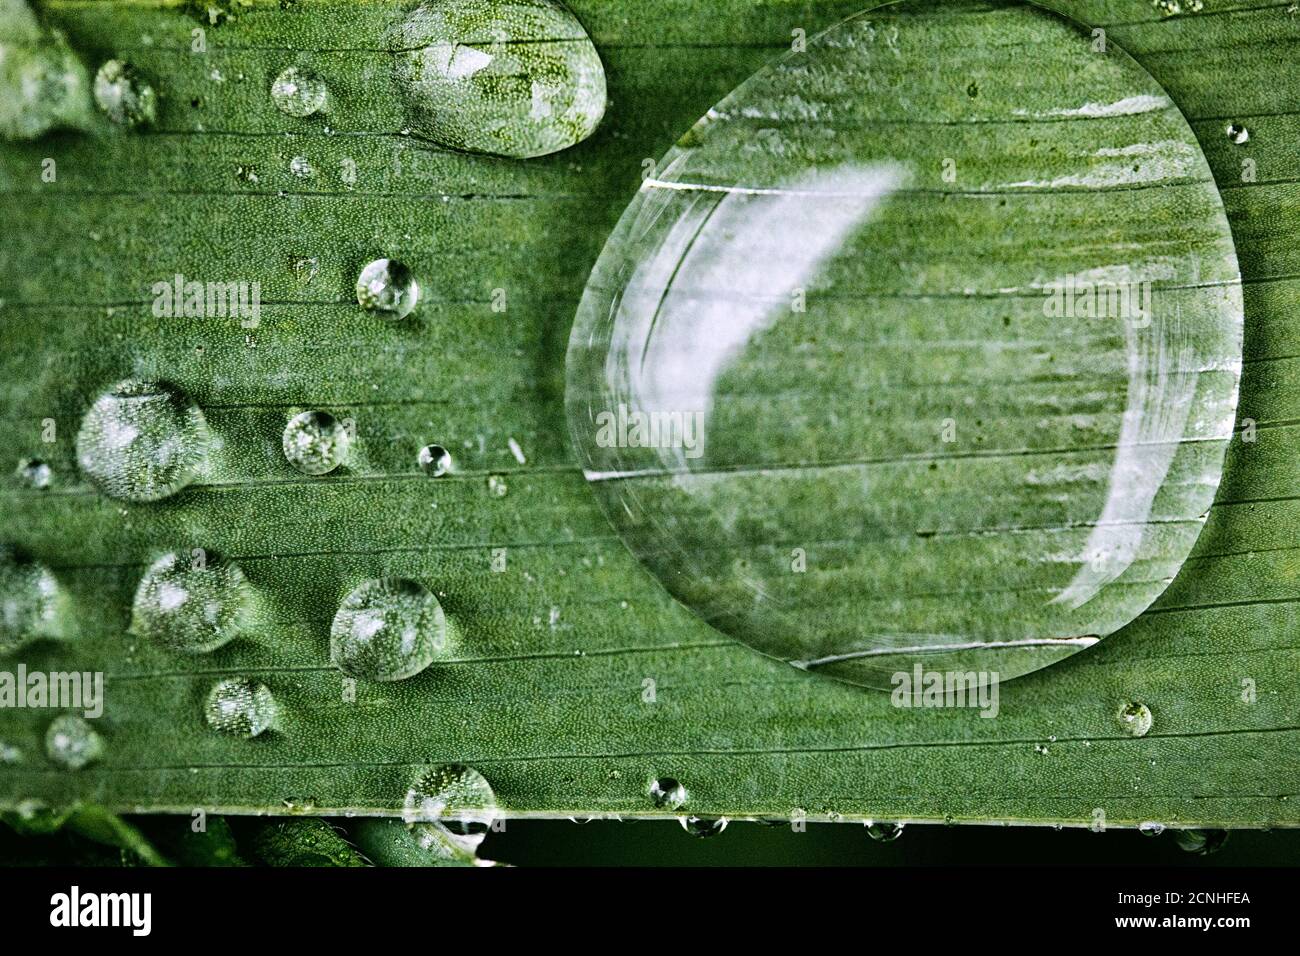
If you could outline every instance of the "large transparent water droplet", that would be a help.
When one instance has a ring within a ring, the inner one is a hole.
[[[21,558],[8,548],[0,547],[0,654],[8,654],[39,638],[56,638],[63,635],[66,598],[52,572],[42,563]]]
[[[273,80],[270,92],[272,101],[279,110],[287,115],[299,118],[310,116],[325,109],[328,101],[328,87],[319,76],[309,69],[292,66],[285,69]]]
[[[221,647],[249,629],[255,609],[255,594],[238,566],[199,551],[189,556],[167,553],[150,564],[137,588],[132,609],[131,632],[172,650],[190,653],[206,653]]]
[[[174,494],[196,478],[206,462],[211,437],[202,411],[181,391],[164,383],[127,380],[119,383],[95,401],[83,420],[76,442],[79,467],[108,495],[131,501],[152,501]]]
[[[866,826],[868,835],[875,841],[885,843],[893,842],[901,837],[905,824],[888,822],[869,822]]]
[[[697,838],[710,838],[720,834],[728,827],[729,821],[726,817],[712,818],[693,816],[683,816],[679,818],[679,823],[686,832]]]
[[[133,65],[117,59],[109,59],[98,69],[94,82],[94,97],[97,105],[112,122],[129,128],[150,124],[156,119],[157,97],[154,88],[145,80]]]
[[[385,578],[366,581],[347,595],[334,618],[331,629],[331,661],[350,676],[379,681],[405,680],[425,669],[432,661],[448,653],[449,643],[445,615],[437,598],[418,582],[400,578]]]
[[[55,718],[48,727],[45,739],[46,753],[50,760],[61,767],[71,770],[79,770],[101,757],[104,750],[103,740],[85,719],[76,715],[62,715]]]
[[[449,859],[473,857],[499,814],[495,793],[486,779],[474,768],[458,764],[431,767],[423,772],[406,794],[402,817],[421,846],[426,850]]]
[[[358,304],[368,311],[378,313],[386,318],[399,319],[406,317],[414,310],[419,300],[419,287],[409,268],[399,261],[385,258],[372,261],[362,269],[357,282],[356,292]]]
[[[277,706],[269,688],[264,684],[248,678],[226,678],[213,686],[205,702],[204,714],[207,724],[216,731],[244,738],[253,738],[271,728],[277,716]]]
[[[348,426],[328,413],[321,411],[307,411],[294,416],[287,424],[283,434],[282,445],[286,459],[297,470],[308,475],[317,476],[327,474],[346,462],[351,447],[351,436]]]
[[[568,9],[555,0],[450,0],[420,4],[388,36],[395,83],[406,105],[410,132],[454,149],[520,158],[544,155],[572,146],[591,134],[603,115],[606,99],[605,75],[599,56],[586,31]]]
[[[0,7],[0,137],[12,140],[27,140],[36,138],[53,128],[82,128],[91,120],[91,84],[86,70],[73,54],[61,35],[42,30],[29,6],[19,0],[6,0]]]
[[[1214,495],[1233,424],[1241,362],[1242,297],[1231,233],[1207,164],[1185,119],[1152,78],[1111,43],[1101,55],[1078,25],[1033,6],[907,2],[849,19],[754,76],[707,113],[660,163],[623,216],[593,271],[569,342],[567,411],[585,474],[625,542],[678,599],[716,627],[771,655],[856,683],[889,688],[914,667],[1015,677],[1075,653],[1133,619],[1164,590],[1192,548]]]
[[[1139,702],[1131,702],[1122,706],[1119,711],[1117,717],[1121,729],[1128,735],[1134,737],[1143,737],[1151,730],[1154,720],[1152,712],[1147,705]]]
[[[452,466],[452,459],[450,453],[443,446],[433,445],[428,445],[421,449],[417,457],[417,462],[421,470],[430,477],[442,477],[450,471]]]
[[[21,483],[27,487],[37,490],[46,490],[51,486],[53,479],[53,473],[48,463],[39,459],[22,459],[16,468],[15,475]]]

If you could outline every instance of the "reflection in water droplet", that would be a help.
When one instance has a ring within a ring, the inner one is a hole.
[[[1250,135],[1246,127],[1236,123],[1229,123],[1225,129],[1226,135],[1230,142],[1239,145],[1243,144],[1249,141]]]
[[[328,97],[328,90],[326,84],[320,77],[310,70],[291,66],[282,71],[273,81],[270,91],[271,98],[277,108],[287,115],[299,118],[310,116],[325,109]]]
[[[18,0],[7,0],[0,10],[0,138],[11,140],[33,140],[53,128],[83,128],[91,118],[90,80],[85,69],[73,54],[60,34],[43,32],[27,4]]]
[[[877,842],[888,843],[895,841],[902,835],[905,825],[901,823],[879,822],[871,822],[866,825],[868,835]]]
[[[450,148],[520,158],[540,156],[570,147],[592,134],[603,114],[606,100],[605,73],[594,45],[577,19],[557,0],[453,0],[418,5],[389,35],[394,80],[407,109],[410,132]]]
[[[245,678],[231,678],[220,681],[213,686],[206,700],[204,712],[208,725],[217,731],[245,738],[255,737],[272,727],[277,714],[276,704],[267,685]]]
[[[1143,737],[1149,732],[1153,725],[1153,714],[1147,705],[1139,702],[1131,702],[1123,706],[1118,713],[1119,724],[1126,734],[1133,737]]]
[[[52,470],[47,463],[39,459],[23,459],[19,463],[15,473],[20,482],[28,487],[39,490],[44,490],[49,488],[52,482]]]
[[[52,572],[41,563],[22,559],[8,548],[0,547],[0,654],[8,654],[39,638],[56,638],[62,636],[66,599]]]
[[[458,763],[430,768],[422,773],[406,795],[402,816],[422,849],[448,859],[473,858],[499,814],[495,795],[488,781],[475,769]]]
[[[436,445],[426,445],[418,454],[418,464],[422,471],[431,477],[441,477],[445,475],[451,470],[452,460],[448,451],[443,447]]]
[[[366,581],[347,595],[334,618],[331,630],[331,661],[350,676],[379,681],[405,680],[425,669],[434,659],[449,654],[449,642],[444,612],[437,598],[418,582],[399,578],[386,578]]]
[[[686,832],[697,838],[708,838],[716,836],[723,832],[728,825],[728,819],[724,817],[716,818],[707,818],[695,816],[684,816],[679,818],[679,823]]]
[[[94,97],[97,105],[111,121],[128,128],[152,123],[156,119],[157,101],[155,90],[132,65],[116,59],[109,59],[99,69],[94,80]]]
[[[327,474],[346,462],[350,449],[351,437],[347,426],[328,413],[321,411],[307,411],[294,416],[287,424],[283,433],[282,444],[285,457],[292,466],[304,474],[315,476]]]
[[[77,457],[80,468],[109,496],[131,501],[152,501],[172,495],[195,479],[206,462],[210,444],[209,430],[202,412],[178,389],[163,383],[128,380],[119,383],[95,401],[85,416],[76,440]]]
[[[848,20],[751,78],[709,112],[658,165],[618,224],[592,273],[569,341],[566,409],[583,470],[624,541],[680,601],[718,628],[766,653],[844,680],[890,689],[898,672],[996,672],[1004,681],[1076,653],[1131,620],[1167,587],[1205,523],[1233,426],[1241,359],[1241,280],[1223,206],[1193,132],[1157,83],[1122,52],[1099,59],[1078,25],[1030,5],[987,7],[958,0],[939,10],[904,2]],[[988,57],[987,31],[1017,39],[1003,53],[1018,58],[1014,71]]]
[[[1229,831],[1221,829],[1202,829],[1198,830],[1181,830],[1176,833],[1176,844],[1184,851],[1198,855],[1210,855],[1219,851],[1225,845],[1229,838]]]
[[[101,757],[104,749],[103,740],[84,718],[74,715],[62,715],[52,720],[45,737],[46,753],[51,761],[66,769],[78,770]]]
[[[168,553],[153,562],[142,577],[134,598],[130,631],[169,649],[189,653],[206,653],[221,647],[249,629],[255,606],[255,594],[238,566],[208,555],[197,558]]]
[[[651,782],[649,790],[650,795],[656,807],[674,810],[678,809],[684,805],[688,798],[688,793],[685,787],[675,779],[666,777],[656,779]]]
[[[1138,830],[1142,835],[1152,837],[1161,835],[1165,832],[1166,827],[1163,823],[1156,821],[1145,821],[1138,824]]]
[[[378,313],[384,318],[399,319],[406,317],[415,309],[419,299],[419,287],[408,267],[399,261],[384,258],[372,261],[363,268],[357,281],[356,292],[358,304],[368,311]]]

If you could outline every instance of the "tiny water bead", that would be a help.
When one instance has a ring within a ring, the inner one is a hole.
[[[1131,737],[1143,737],[1152,729],[1154,717],[1151,710],[1147,705],[1137,702],[1131,702],[1122,706],[1118,713],[1118,719],[1121,729]]]
[[[1165,824],[1157,821],[1144,821],[1139,823],[1137,828],[1140,833],[1145,836],[1152,837],[1160,836],[1165,832],[1166,828]]]
[[[452,462],[450,453],[444,448],[437,445],[428,445],[421,449],[418,455],[418,465],[425,474],[435,478],[444,476],[451,470]]]
[[[383,258],[368,263],[362,270],[357,281],[356,292],[358,304],[364,309],[390,319],[406,318],[415,308],[419,299],[419,287],[410,269],[398,260]]]
[[[325,109],[328,98],[328,89],[324,81],[316,74],[308,69],[292,66],[283,70],[273,81],[270,90],[272,100],[277,108],[287,115],[299,118],[308,117]]]
[[[565,149],[587,138],[597,127],[607,105],[604,69],[591,39],[573,14],[557,0],[445,0],[419,4],[389,34],[394,82],[406,107],[410,133],[454,149],[518,158],[536,157]]]
[[[708,818],[696,816],[684,816],[679,818],[679,824],[690,835],[697,838],[709,838],[719,835],[727,828],[729,821],[726,817]]]
[[[193,481],[205,466],[212,441],[204,414],[183,392],[165,383],[128,380],[120,382],[97,399],[87,413],[76,438],[77,461],[82,471],[109,496],[130,501],[152,501],[172,495]]]
[[[1195,829],[1178,831],[1175,837],[1176,842],[1180,849],[1196,855],[1210,855],[1222,849],[1229,839],[1229,831],[1221,829]]]
[[[1245,126],[1235,123],[1229,123],[1225,129],[1225,133],[1229,141],[1237,145],[1242,145],[1249,141],[1250,135],[1248,130]]]
[[[802,668],[863,685],[894,690],[898,673],[977,672],[1008,680],[1078,653],[1134,619],[1170,584],[1203,527],[1233,431],[1241,368],[1242,284],[1224,206],[1193,131],[1163,89],[1124,53],[1098,58],[1086,30],[1038,5],[902,1],[846,20],[756,74],[708,111],[656,165],[610,236],[586,286],[568,345],[566,409],[578,460],[606,515],[628,547],[680,602],[727,635]]]
[[[52,470],[47,463],[39,459],[24,459],[19,462],[15,475],[23,485],[38,490],[45,490],[49,488],[52,482],[53,475]]]
[[[255,605],[255,594],[238,566],[202,552],[183,556],[173,552],[162,555],[149,566],[138,586],[133,602],[130,632],[171,650],[189,653],[207,653],[225,645],[250,628]]]
[[[904,824],[887,822],[870,822],[865,827],[870,838],[878,842],[885,843],[893,842],[901,837],[904,829]]]
[[[66,598],[52,572],[44,564],[22,558],[10,549],[0,546],[0,654],[8,654],[39,638],[57,638],[63,635],[63,621],[66,611]]]
[[[345,673],[354,677],[379,681],[403,680],[421,672],[435,659],[449,653],[448,630],[443,610],[437,598],[418,582],[400,577],[367,580],[347,595],[335,616],[331,628],[331,661]]]
[[[105,748],[102,738],[83,717],[75,715],[61,715],[52,721],[45,736],[45,745],[48,758],[57,765],[70,770],[79,770],[101,757]]]
[[[405,797],[402,816],[423,849],[451,859],[473,856],[500,814],[495,794],[491,786],[479,771],[460,763],[430,767],[422,772]]]
[[[675,779],[666,777],[656,779],[651,782],[649,790],[652,799],[656,807],[674,810],[678,809],[684,805],[688,798],[688,793],[685,787]]]
[[[293,467],[304,474],[318,476],[329,473],[347,461],[351,444],[351,435],[349,427],[328,413],[321,411],[307,411],[299,414],[290,419],[284,430],[282,444],[285,457]]]
[[[140,74],[134,66],[119,59],[110,59],[101,66],[95,76],[93,90],[95,101],[100,110],[114,123],[129,128],[153,123],[156,119],[157,99],[155,90]]]
[[[277,706],[269,688],[264,684],[248,678],[226,678],[213,686],[206,699],[204,713],[207,724],[215,730],[238,737],[253,738],[271,728],[277,715]]]

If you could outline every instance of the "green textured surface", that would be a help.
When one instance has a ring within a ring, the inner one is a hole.
[[[1287,67],[1300,47],[1300,21],[1281,4],[1250,9],[1207,1],[1206,12],[1167,20],[1143,2],[1060,4],[1083,21],[1102,25],[1159,80],[1192,123],[1222,189],[1245,282],[1245,358],[1240,415],[1257,422],[1258,442],[1231,444],[1218,501],[1189,563],[1151,611],[1095,648],[1003,687],[998,720],[963,711],[895,711],[885,696],[801,673],[729,642],[673,603],[615,539],[567,451],[562,399],[564,345],[583,284],[607,234],[638,185],[644,159],[658,157],[709,106],[787,46],[792,28],[815,32],[858,6],[767,3],[572,3],[607,66],[611,101],[602,127],[576,149],[524,163],[427,150],[405,139],[381,39],[394,6],[343,1],[235,8],[236,19],[207,29],[208,54],[190,53],[191,17],[146,3],[53,3],[46,9],[90,65],[119,54],[153,77],[161,98],[154,130],[58,136],[0,150],[6,240],[0,255],[1,462],[39,455],[55,465],[57,487],[43,493],[5,484],[0,533],[54,568],[71,593],[78,634],[68,645],[38,644],[18,656],[29,668],[106,670],[105,758],[77,774],[54,769],[40,753],[47,713],[0,712],[0,738],[26,752],[24,763],[0,767],[0,802],[89,800],[119,810],[396,813],[418,764],[460,761],[482,770],[511,815],[657,814],[645,790],[652,776],[675,776],[690,789],[690,813],[1063,822],[1088,824],[1101,807],[1110,826],[1141,821],[1247,826],[1296,824],[1300,774],[1296,689],[1297,368],[1295,223],[1300,214],[1300,75]],[[101,389],[126,376],[170,378],[194,396],[225,446],[208,480],[158,504],[124,505],[99,496],[75,471],[73,441],[81,415]],[[275,624],[203,658],[179,657],[126,635],[131,593],[154,552],[198,546],[234,559],[273,602]],[[360,684],[350,704],[328,659],[328,624],[340,599],[363,578],[390,574],[427,580],[457,631],[461,657],[394,686]],[[191,278],[261,281],[265,306],[258,330],[219,320],[152,318],[148,285],[179,272]],[[278,448],[285,420],[313,406],[356,420],[358,439],[349,469],[311,480],[292,471]],[[205,728],[201,701],[214,680],[233,673],[265,680],[281,706],[279,730],[247,742]],[[359,266],[381,255],[400,255],[422,279],[419,318],[389,325],[357,309],[351,294]],[[293,121],[270,105],[268,83],[291,62],[310,63],[331,85],[329,116]],[[1135,698],[1152,707],[1155,728],[1140,741],[1121,735],[1114,713]],[[416,452],[431,441],[451,449],[459,472],[434,482],[417,470]],[[1229,119],[1249,125],[1251,143],[1233,147],[1222,134]],[[291,263],[319,256],[319,275],[300,285]],[[293,156],[308,156],[318,173],[303,181],[287,170]],[[40,182],[40,161],[58,159],[58,183]],[[41,445],[43,419],[58,422],[58,442]],[[339,181],[344,157],[356,162],[355,187]],[[1241,183],[1243,158],[1256,160],[1257,182]],[[507,548],[506,571],[491,571],[493,548]],[[488,474],[504,477],[507,495],[489,493]],[[493,312],[493,289],[506,289],[507,311]],[[1255,703],[1242,702],[1243,678],[1258,685]],[[507,446],[513,437],[528,457],[520,466]],[[645,680],[655,681],[656,703],[642,701]]]

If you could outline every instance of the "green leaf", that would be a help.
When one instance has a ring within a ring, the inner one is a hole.
[[[303,867],[361,867],[369,865],[358,851],[336,830],[326,821],[313,818],[303,818],[258,823],[252,838],[253,851],[264,863],[274,866]]]
[[[674,815],[649,796],[654,778],[680,780],[692,815],[1090,823],[1101,808],[1107,825],[1259,826],[1297,823],[1296,566],[1300,336],[1293,320],[1300,261],[1293,239],[1300,219],[1300,74],[1284,67],[1300,49],[1300,22],[1281,7],[1208,0],[1204,13],[1168,18],[1142,0],[1054,3],[1135,55],[1188,117],[1221,189],[1245,284],[1245,362],[1239,414],[1257,441],[1231,443],[1216,504],[1179,578],[1141,618],[1091,649],[1003,686],[998,720],[967,711],[893,709],[887,696],[798,671],[729,641],[674,602],[613,535],[566,444],[564,347],[588,272],[643,172],[712,105],[791,43],[857,11],[856,4],[587,0],[569,4],[605,63],[611,105],[595,135],[566,152],[523,162],[441,151],[402,137],[403,107],[391,86],[384,33],[402,11],[396,3],[331,0],[235,5],[217,26],[160,2],[53,0],[42,8],[91,70],[111,56],[130,61],[158,91],[157,123],[148,128],[56,134],[0,147],[0,201],[10,234],[0,253],[0,463],[39,458],[52,466],[53,486],[42,492],[12,479],[0,493],[0,538],[51,569],[67,592],[72,634],[4,657],[2,667],[105,672],[104,756],[75,773],[44,759],[46,710],[0,711],[0,739],[22,757],[0,766],[0,807],[36,797],[55,807],[85,800],[118,812],[396,814],[420,766],[460,761],[482,771],[511,816]],[[82,416],[103,390],[128,377],[173,381],[197,403],[220,444],[211,472],[172,498],[132,505],[101,496],[75,466],[75,438]],[[340,600],[363,580],[387,575],[423,580],[444,608],[458,654],[403,682],[357,684],[354,700],[329,660],[329,625]],[[131,597],[158,554],[195,549],[235,561],[265,603],[254,629],[208,655],[185,656],[129,635]],[[150,287],[179,273],[191,279],[260,281],[265,307],[257,330],[220,320],[153,317]],[[291,416],[314,408],[357,423],[350,464],[322,478],[300,475],[283,460],[280,435]],[[210,730],[202,712],[211,685],[232,675],[264,682],[278,703],[275,727],[249,741]],[[412,319],[389,324],[355,306],[355,281],[363,264],[390,255],[413,268],[424,296]],[[311,65],[331,89],[329,115],[292,119],[270,104],[270,81],[289,64]],[[456,471],[434,481],[418,469],[417,452],[431,443],[451,450]],[[1145,738],[1130,737],[1116,715],[1132,701],[1148,705],[1154,724]],[[1227,141],[1225,122],[1250,128],[1245,147]],[[57,162],[56,182],[40,179],[45,158]],[[301,155],[316,175],[290,172]],[[191,51],[201,25],[207,53]]]

